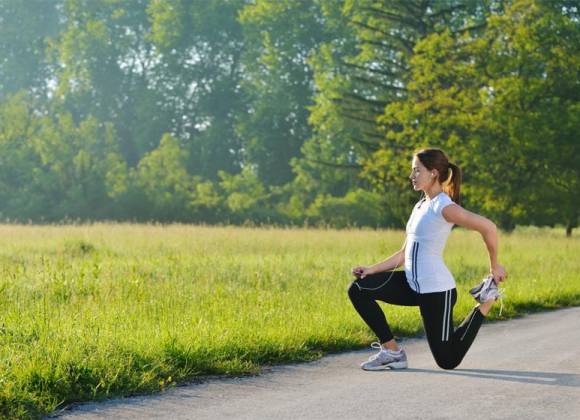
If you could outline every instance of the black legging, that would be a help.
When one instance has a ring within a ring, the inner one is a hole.
[[[457,329],[453,330],[453,308],[457,299],[457,293],[455,288],[447,291],[420,294],[412,290],[407,283],[404,271],[389,271],[366,276],[351,283],[348,289],[348,294],[356,310],[377,336],[382,343],[389,341],[393,336],[384,314],[376,300],[380,300],[391,304],[407,306],[419,306],[429,346],[438,365],[444,369],[453,369],[459,365],[473,342],[483,321],[484,317],[477,307],[472,310]],[[392,272],[391,280],[386,281]]]

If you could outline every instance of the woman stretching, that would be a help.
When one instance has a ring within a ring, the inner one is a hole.
[[[381,309],[376,300],[380,300],[390,304],[419,307],[430,349],[438,365],[444,369],[452,369],[459,365],[473,342],[484,319],[494,302],[501,295],[496,284],[507,279],[507,273],[497,259],[498,244],[495,224],[486,218],[468,211],[459,206],[460,198],[461,170],[450,162],[444,152],[438,149],[423,149],[413,155],[410,178],[414,191],[424,191],[424,197],[416,204],[406,225],[406,239],[402,249],[383,261],[368,267],[360,266],[353,268],[352,273],[357,278],[349,286],[348,295],[358,313],[381,341],[370,346],[381,350],[360,365],[367,371],[387,368],[398,369],[407,367],[406,353],[397,344]],[[480,232],[489,252],[490,264],[490,275],[480,284],[472,289],[471,293],[479,303],[467,316],[457,329],[453,329],[453,308],[457,299],[455,282],[442,257],[447,238],[454,224]],[[404,264],[404,271],[393,270]]]

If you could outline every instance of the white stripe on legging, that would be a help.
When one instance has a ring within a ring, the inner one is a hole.
[[[449,335],[451,328],[450,321],[451,323],[450,317],[452,306],[452,290],[448,290],[448,311],[447,315],[446,334],[446,341],[450,340],[449,339]]]
[[[452,298],[451,290],[447,290],[449,291],[445,291],[445,295],[444,299],[445,299],[443,315],[442,336],[442,341],[448,341],[449,337],[450,322],[451,302],[451,296]]]
[[[472,322],[475,317],[475,311],[473,311],[473,312],[467,327],[464,332],[461,338],[461,340],[462,342],[464,338],[469,329]]]
[[[412,273],[412,277],[413,281],[418,293],[420,293],[420,288],[418,280],[417,269],[417,256],[418,252],[419,244],[418,242],[414,242],[412,252],[412,266],[413,270]]]
[[[445,341],[445,326],[446,322],[447,302],[447,294],[448,292],[446,290],[444,300],[445,298],[443,316],[442,335],[442,341]]]

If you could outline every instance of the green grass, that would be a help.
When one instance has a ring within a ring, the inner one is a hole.
[[[404,238],[402,231],[346,230],[262,229],[222,227],[99,224],[75,226],[0,226],[0,415],[7,417],[37,417],[72,402],[157,391],[200,375],[258,373],[261,365],[292,361],[314,360],[326,352],[364,347],[376,339],[351,306],[346,291],[351,280],[350,267],[378,262],[399,248]],[[577,235],[566,239],[562,230],[528,229],[500,236],[500,261],[509,270],[503,319],[542,309],[580,304],[580,241]],[[457,325],[473,305],[466,291],[488,272],[486,248],[478,233],[454,229],[447,244],[445,258],[458,283],[459,297],[453,316]],[[416,335],[422,331],[418,309],[382,305],[397,336]],[[498,309],[492,309],[491,318],[497,318]]]

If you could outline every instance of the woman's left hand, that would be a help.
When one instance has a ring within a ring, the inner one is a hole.
[[[492,275],[496,284],[497,284],[506,280],[507,278],[507,273],[505,269],[502,265],[498,263],[490,268],[490,272]]]

